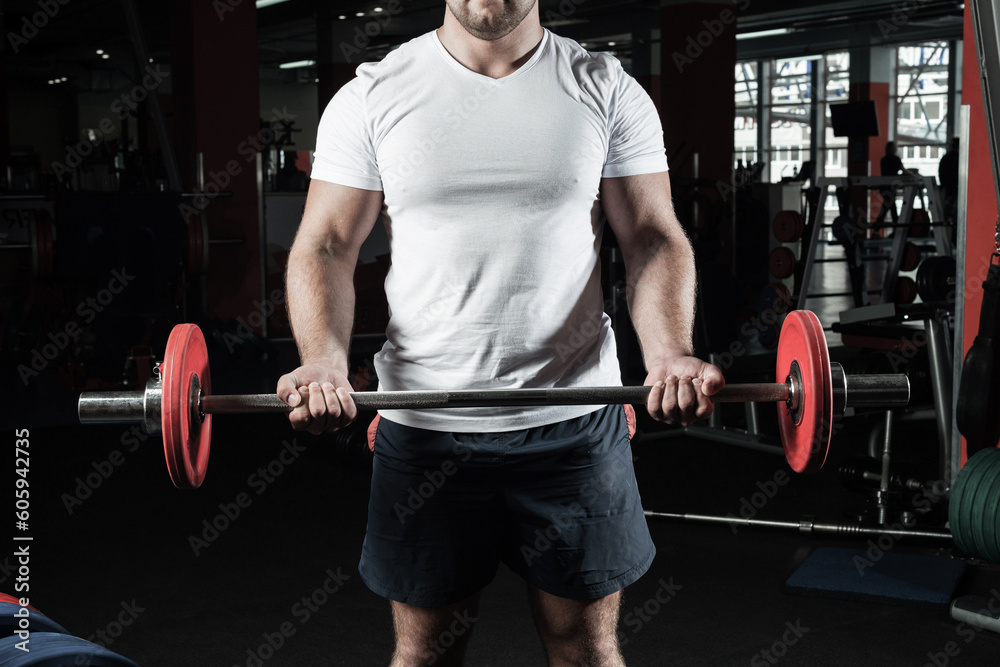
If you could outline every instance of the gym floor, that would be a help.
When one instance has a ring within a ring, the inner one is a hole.
[[[296,435],[279,416],[216,417],[209,475],[199,491],[179,491],[169,484],[158,439],[140,440],[125,425],[77,426],[68,407],[47,413],[48,426],[31,429],[32,534],[30,576],[32,603],[75,635],[105,639],[109,647],[146,667],[186,665],[386,665],[393,639],[387,603],[366,589],[356,570],[365,527],[370,465],[363,449],[346,447],[333,436]],[[922,665],[926,664],[995,665],[1000,652],[1000,636],[983,631],[966,642],[946,610],[800,596],[784,592],[784,582],[815,547],[832,545],[867,549],[865,542],[809,538],[793,532],[687,524],[651,519],[650,528],[659,552],[649,572],[625,593],[620,630],[628,665]],[[647,437],[662,426],[643,422],[633,450],[646,509],[713,514],[739,513],[741,504],[787,468],[781,457],[686,436],[663,440]],[[503,568],[483,595],[481,614],[468,654],[467,665],[545,665],[531,621],[523,584]],[[877,418],[854,417],[837,436],[829,464],[818,475],[790,477],[758,511],[757,518],[796,520],[807,513],[827,521],[842,521],[846,511],[865,507],[865,496],[845,490],[836,471],[841,459],[867,450],[868,433]],[[935,461],[928,424],[902,422],[896,432],[897,460],[919,476],[922,461]],[[1000,591],[1000,569],[971,561],[957,594]],[[213,379],[216,393],[266,391],[235,371]],[[956,556],[939,545],[900,541],[889,548],[893,552]],[[4,561],[0,590],[13,592],[15,576]],[[761,408],[763,429],[773,429],[772,409]],[[7,416],[38,422],[29,412]],[[958,656],[944,654],[954,641]],[[271,470],[266,478],[255,472],[262,467]]]

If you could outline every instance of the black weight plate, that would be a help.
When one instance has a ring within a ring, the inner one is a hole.
[[[989,457],[982,466],[975,492],[966,504],[970,511],[966,516],[971,518],[970,527],[975,548],[975,555],[986,560],[993,560],[993,532],[985,530],[984,518],[990,503],[991,493],[994,483],[1000,474],[1000,456],[994,454]]]
[[[949,525],[956,545],[964,553],[974,555],[976,551],[971,526],[971,506],[983,469],[989,464],[995,462],[995,457],[1000,456],[1000,450],[994,449],[989,449],[981,451],[969,459],[958,474],[952,486],[951,495],[949,503]]]

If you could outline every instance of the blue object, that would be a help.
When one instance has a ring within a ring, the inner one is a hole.
[[[20,628],[20,617],[14,616],[22,609],[20,605],[8,602],[0,602],[0,637],[7,637],[15,634]],[[28,629],[32,632],[47,632],[63,634],[70,634],[67,630],[38,611],[28,608]]]
[[[33,632],[30,636],[27,653],[16,646],[21,640],[15,636],[0,639],[0,664],[4,667],[138,667],[135,663],[98,645],[73,636],[45,632],[37,633]]]
[[[866,600],[894,604],[939,608],[948,608],[966,566],[964,561],[940,557],[893,553],[879,549],[873,542],[870,550],[823,547],[815,550],[785,583],[787,592],[811,596]]]

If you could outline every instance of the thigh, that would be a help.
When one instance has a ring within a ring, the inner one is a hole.
[[[507,529],[503,555],[504,562],[534,587],[563,598],[587,600],[614,594],[639,578],[650,566],[655,550],[648,531],[635,478],[625,415],[622,406],[609,406],[584,417],[530,431],[525,441],[509,448],[505,465],[506,482],[504,499],[507,512]]]
[[[422,607],[449,605],[470,596],[493,580],[498,562],[503,509],[496,468],[487,453],[489,444],[462,435],[415,429],[397,424],[382,418],[376,434],[368,522],[359,571],[363,580],[373,591],[392,600]]]

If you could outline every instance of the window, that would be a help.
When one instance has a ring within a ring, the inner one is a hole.
[[[896,49],[896,90],[897,138],[925,146],[945,144],[948,140],[946,122],[950,100],[949,93],[948,64],[951,56],[948,41],[933,41],[923,43],[901,46]],[[923,156],[927,157],[926,147]]]

